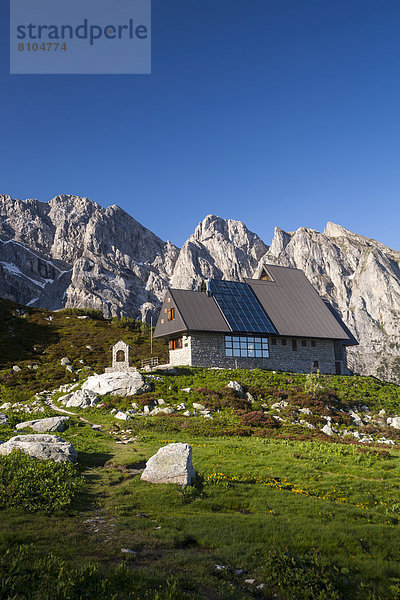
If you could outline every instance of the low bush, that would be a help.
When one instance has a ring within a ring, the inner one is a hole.
[[[64,508],[69,505],[82,485],[84,479],[79,475],[77,466],[70,463],[56,463],[50,460],[45,461],[28,456],[18,451],[14,451],[10,455],[0,457],[0,508],[19,508],[30,512],[39,510],[52,511]]]
[[[261,411],[253,411],[243,415],[241,421],[242,425],[249,427],[273,428],[277,428],[279,425],[277,421],[271,416],[266,414]]]

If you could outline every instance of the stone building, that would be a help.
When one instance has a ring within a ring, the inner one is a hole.
[[[244,282],[208,280],[199,291],[169,289],[162,307],[155,330],[154,338],[166,338],[169,343],[170,365],[182,365],[231,368],[259,368],[307,373],[318,370],[326,374],[348,374],[346,359],[346,346],[358,343],[335,312],[316,292],[302,271],[291,268],[268,265],[263,269],[260,279],[245,279]]]
[[[138,369],[129,366],[129,354],[130,346],[126,343],[120,339],[112,348],[112,366],[105,369],[105,372],[136,372]]]

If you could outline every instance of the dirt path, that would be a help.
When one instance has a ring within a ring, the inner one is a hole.
[[[68,411],[57,406],[50,401],[48,404],[49,407],[58,412],[76,417],[81,421],[84,422],[97,429],[101,429],[101,425],[95,424],[80,416],[75,413]]]

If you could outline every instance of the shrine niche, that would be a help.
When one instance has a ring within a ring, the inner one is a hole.
[[[120,339],[112,348],[112,366],[105,369],[106,372],[135,372],[137,368],[129,366],[129,356],[130,346],[126,343]]]

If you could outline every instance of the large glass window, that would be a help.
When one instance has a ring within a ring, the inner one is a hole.
[[[254,357],[269,358],[269,341],[267,337],[232,336],[225,336],[225,355],[229,357]]]

